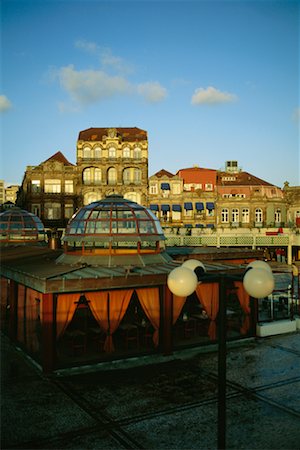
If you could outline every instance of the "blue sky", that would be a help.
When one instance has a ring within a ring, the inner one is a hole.
[[[149,176],[163,168],[173,173],[182,168],[197,166],[215,169],[223,168],[226,160],[238,160],[242,169],[280,187],[287,180],[292,185],[299,185],[299,1],[242,1],[192,1],[66,0],[58,1],[2,0],[1,23],[2,76],[0,98],[1,125],[1,163],[0,178],[7,182],[20,184],[27,165],[37,165],[60,150],[72,163],[76,163],[76,143],[79,131],[92,127],[138,127],[148,131],[149,147]]]

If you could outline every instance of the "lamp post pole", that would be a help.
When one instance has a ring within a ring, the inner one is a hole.
[[[226,343],[227,325],[226,290],[226,280],[230,278],[224,272],[218,275],[219,291],[218,330],[218,429],[217,438],[219,450],[224,450],[226,447],[226,357],[227,347]],[[180,297],[186,297],[194,292],[198,283],[205,278],[205,267],[200,261],[191,259],[184,262],[181,267],[177,267],[170,272],[168,276],[167,284],[171,292]],[[271,269],[266,262],[258,261],[254,261],[247,266],[243,279],[243,286],[248,295],[253,298],[263,298],[269,295],[274,289],[274,278]]]

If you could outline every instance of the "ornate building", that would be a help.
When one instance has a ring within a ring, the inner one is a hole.
[[[148,182],[148,145],[147,132],[136,127],[134,128],[91,128],[80,132],[77,144],[77,161],[78,179],[82,186],[81,192],[83,204],[86,205],[94,201],[99,200],[108,195],[115,194],[123,195],[124,198],[143,204],[146,204]]]
[[[61,152],[57,152],[48,159],[37,166],[27,166],[17,201],[17,205],[35,214],[41,218],[46,227],[54,228],[59,227],[64,227],[78,206],[77,189],[78,178],[77,175],[77,168],[67,160]]]
[[[111,194],[121,195],[125,198],[139,203],[146,204],[148,184],[148,145],[147,132],[138,128],[90,128],[79,133],[77,145],[77,165],[72,165],[60,151],[37,166],[28,166],[25,172],[17,202],[18,205],[39,216],[47,228],[64,228],[68,221],[79,207],[101,199]]]

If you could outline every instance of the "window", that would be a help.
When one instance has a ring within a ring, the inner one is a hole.
[[[139,184],[141,181],[141,170],[137,168],[135,168],[134,171],[134,182]]]
[[[221,214],[221,222],[224,223],[228,223],[229,221],[229,210],[227,208],[223,208],[225,209],[222,209]]]
[[[149,188],[150,195],[151,194],[156,195],[158,193],[158,189],[157,184],[151,184]]]
[[[213,185],[211,183],[207,183],[206,185],[205,183],[205,190],[208,191],[212,191],[213,189]]]
[[[232,209],[231,214],[231,218],[233,223],[235,223],[239,222],[239,210],[237,208],[233,208],[235,209]]]
[[[140,159],[141,157],[141,149],[139,147],[135,147],[133,151],[133,158],[136,159]]]
[[[280,223],[281,221],[281,210],[279,209],[278,208],[275,212],[275,223]]]
[[[263,215],[262,210],[261,208],[257,208],[255,211],[255,222],[258,223],[262,223],[263,219]]]
[[[84,169],[83,174],[83,183],[86,184],[100,184],[102,179],[102,174],[101,169],[93,167],[89,168]]]
[[[100,159],[102,154],[102,150],[100,146],[99,148],[98,146],[94,148],[94,155],[95,159]]]
[[[110,147],[108,151],[108,154],[109,158],[116,158],[116,151],[115,147]]]
[[[243,208],[242,211],[242,223],[249,223],[250,219],[249,210],[248,208]]]
[[[101,169],[97,168],[95,168],[94,171],[94,183],[96,184],[100,184],[101,182],[102,176]]]
[[[109,168],[107,174],[107,178],[109,186],[110,185],[116,184],[117,180],[117,172],[115,168]]]
[[[45,203],[45,215],[46,219],[52,220],[56,220],[61,219],[61,207],[60,203]]]
[[[72,193],[74,192],[73,185],[73,180],[65,180],[65,193]]]
[[[84,159],[88,159],[91,158],[91,148],[89,147],[85,147],[83,150],[83,157]]]
[[[31,192],[34,193],[40,193],[41,191],[41,189],[40,180],[32,180],[31,183]]]
[[[32,204],[31,208],[31,212],[37,216],[40,217],[40,204]]]
[[[83,171],[83,183],[86,184],[90,184],[91,182],[91,170],[92,169],[88,168]]]
[[[123,158],[130,158],[130,149],[129,147],[125,147],[123,150]]]
[[[65,204],[64,215],[66,219],[70,219],[72,216],[74,211],[73,210],[73,204]]]
[[[61,191],[61,181],[57,179],[52,179],[54,180],[49,179],[47,180],[45,180],[45,193],[60,193]]]

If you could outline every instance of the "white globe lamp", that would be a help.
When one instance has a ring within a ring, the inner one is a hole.
[[[247,265],[246,270],[250,268],[257,269],[255,268],[259,269],[258,268],[266,270],[271,273],[272,273],[272,270],[270,266],[265,262],[260,260],[257,260],[253,261]]]
[[[256,298],[262,298],[266,297],[272,293],[274,289],[275,282],[274,281],[274,277],[272,273],[264,268],[252,268],[245,273],[243,280],[243,284],[246,291],[251,297]]]
[[[191,295],[195,290],[197,286],[198,282],[197,276],[194,271],[185,267],[181,266],[174,269],[168,274],[167,284],[171,292],[176,295],[181,297],[185,297]]]
[[[189,268],[189,269],[194,271],[195,269],[199,268],[199,267],[203,269],[204,273],[206,270],[204,265],[201,261],[194,259],[189,259],[183,262],[182,267],[184,267]]]

